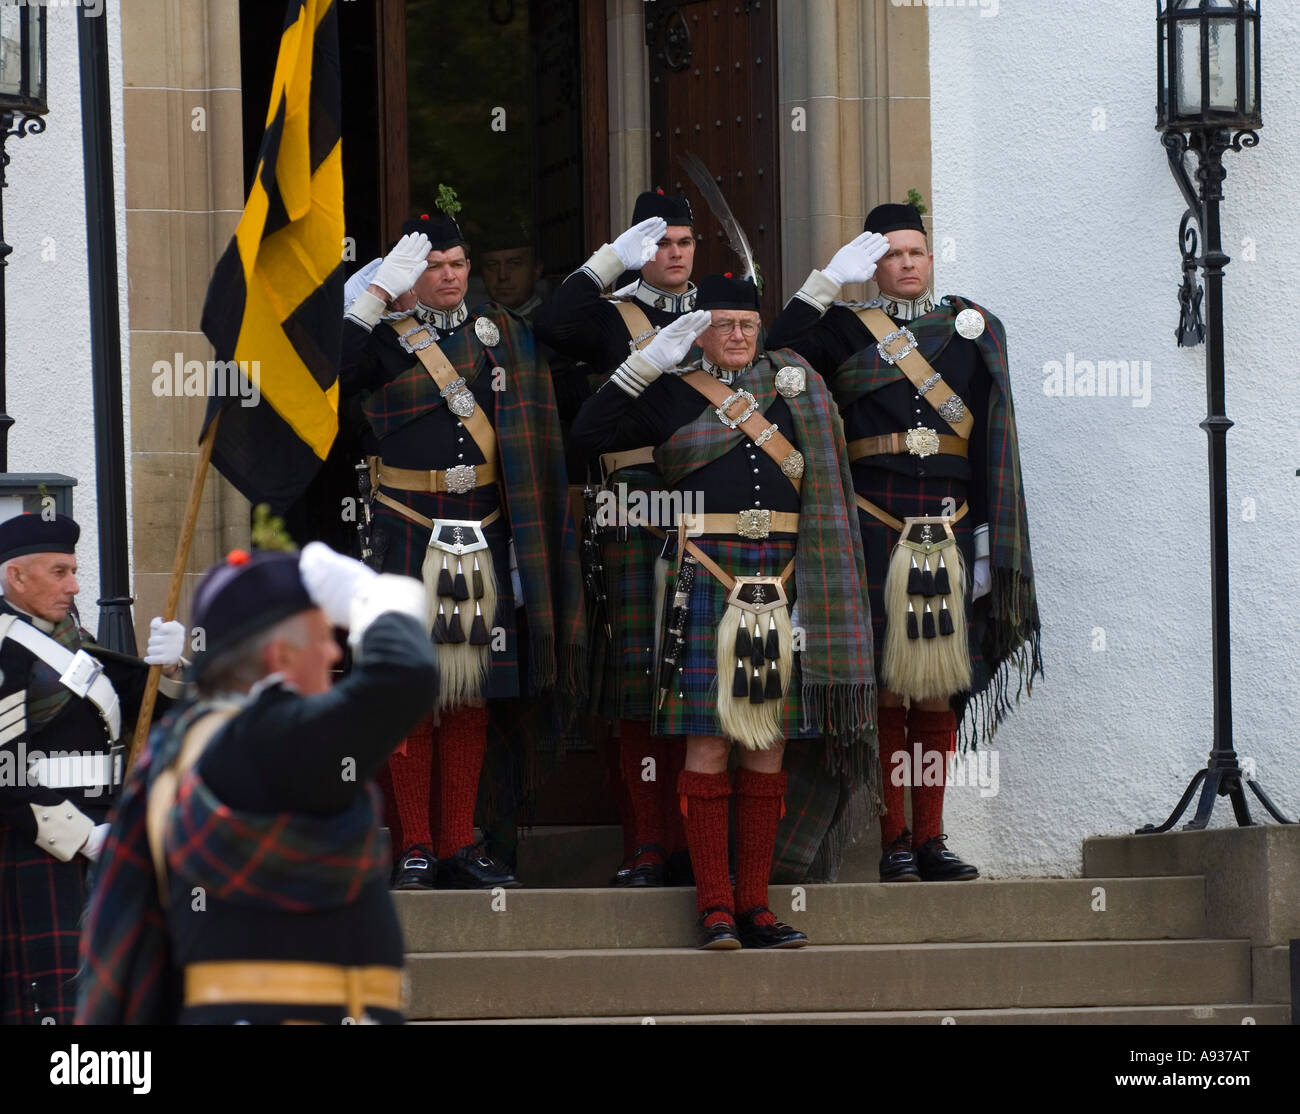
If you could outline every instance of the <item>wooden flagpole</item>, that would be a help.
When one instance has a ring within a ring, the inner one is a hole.
[[[215,433],[221,417],[221,411],[217,411],[200,441],[200,450],[193,477],[162,614],[164,621],[174,620],[178,604],[213,448]],[[162,668],[158,665],[150,665],[146,685],[128,756],[128,771],[141,752],[150,729]]]

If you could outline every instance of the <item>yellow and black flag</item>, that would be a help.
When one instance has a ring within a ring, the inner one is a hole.
[[[216,350],[217,366],[208,379],[209,398],[204,431],[220,412],[211,461],[252,503],[266,502],[279,514],[303,492],[328,454],[338,429],[338,368],[342,331],[344,213],[341,144],[341,100],[336,0],[289,0],[257,171],[234,237],[216,267],[206,297],[201,327]]]

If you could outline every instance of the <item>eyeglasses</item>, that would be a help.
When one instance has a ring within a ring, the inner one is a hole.
[[[708,328],[720,335],[729,335],[738,327],[745,337],[752,337],[756,335],[760,327],[759,322],[750,320],[726,320],[713,323]]]

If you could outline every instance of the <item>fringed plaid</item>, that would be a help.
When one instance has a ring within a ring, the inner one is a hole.
[[[992,576],[991,594],[975,602],[970,630],[973,676],[972,692],[954,701],[961,723],[962,748],[988,741],[1021,693],[1031,694],[1034,677],[1042,673],[1039,613],[1036,598],[1004,328],[996,317],[970,300],[948,295],[934,311],[908,323],[922,354],[931,360],[954,334],[956,314],[967,308],[980,311],[987,326],[975,342],[993,381],[988,418],[988,499]],[[904,377],[902,371],[883,360],[873,343],[842,364],[835,377],[835,398],[842,409],[868,393]],[[1011,670],[1014,665],[1018,680],[1012,693]]]
[[[33,658],[26,702],[26,710],[29,733],[34,733],[54,719],[72,697],[71,691],[60,682],[58,673],[42,660]],[[70,613],[57,623],[49,636],[61,645],[74,653],[82,647],[83,639],[89,641],[88,633],[81,631],[74,614]]]
[[[761,358],[734,385],[751,391],[763,412],[777,399],[773,376],[783,366],[803,368],[807,389],[786,401],[795,429],[794,443],[806,460],[800,498],[800,524],[794,576],[804,643],[799,657],[804,728],[824,735],[827,763],[858,786],[866,783],[875,764],[874,675],[870,629],[870,609],[863,576],[863,557],[841,419],[823,379],[792,351],[782,349]],[[710,407],[655,451],[667,487],[677,488],[691,473],[748,439],[743,431],[726,429]]]

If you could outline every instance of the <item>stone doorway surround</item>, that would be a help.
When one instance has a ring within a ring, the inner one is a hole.
[[[778,103],[784,119],[781,150],[783,300],[799,288],[810,269],[824,265],[837,248],[861,231],[864,214],[876,203],[905,200],[909,187],[919,190],[931,210],[929,11],[923,6],[896,7],[888,0],[789,0],[778,3]],[[611,228],[607,237],[622,231],[637,193],[647,187],[650,167],[648,69],[642,0],[607,0]],[[845,297],[862,296],[860,291],[848,290]]]
[[[155,0],[147,4],[121,4],[127,249],[130,429],[128,451],[131,486],[134,614],[138,645],[146,645],[150,617],[161,612],[197,454],[197,442],[205,404],[202,398],[155,397],[153,390],[155,361],[211,360],[213,351],[198,327],[209,277],[237,224],[244,200],[238,0]],[[248,543],[248,503],[210,468],[177,618],[188,620],[188,604],[200,572],[230,548]]]

